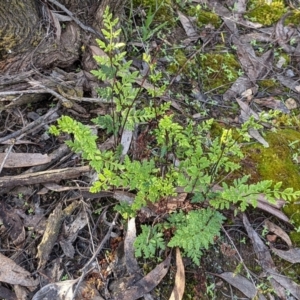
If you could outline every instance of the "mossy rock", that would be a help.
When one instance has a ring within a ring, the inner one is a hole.
[[[232,83],[234,83],[241,74],[241,68],[239,63],[233,54],[227,53],[222,54],[216,53],[211,53],[209,54],[201,54],[197,56],[197,61],[199,64],[199,75],[202,82],[204,91],[217,90],[219,94],[225,92],[229,88]]]
[[[260,23],[260,24],[269,26],[276,22],[287,12],[287,8],[284,3],[284,1],[280,0],[271,1],[271,3],[265,0],[250,0],[248,4],[248,11],[249,12],[244,15],[252,21]]]
[[[286,188],[291,187],[295,190],[300,190],[300,179],[299,166],[293,159],[293,154],[300,150],[300,143],[294,143],[294,147],[290,147],[292,142],[300,141],[300,132],[292,129],[281,129],[276,132],[267,132],[264,137],[269,144],[268,149],[257,143],[246,146],[244,149],[245,158],[242,162],[242,169],[244,174],[251,174],[251,182],[257,182],[263,180],[272,180],[276,182],[282,181],[282,188]],[[297,200],[285,206],[283,210],[290,219],[296,228],[300,226],[300,205]],[[291,236],[294,242],[300,244],[300,233],[294,232]]]

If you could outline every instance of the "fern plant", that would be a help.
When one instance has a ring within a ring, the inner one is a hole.
[[[91,192],[120,188],[134,192],[136,196],[132,204],[121,203],[115,207],[125,217],[131,216],[150,202],[157,202],[165,197],[176,195],[176,188],[181,187],[192,196],[191,202],[196,204],[195,209],[188,212],[181,211],[171,213],[165,222],[152,227],[146,225],[142,225],[142,233],[137,239],[135,244],[137,256],[152,257],[157,249],[168,247],[181,247],[186,255],[192,259],[195,264],[199,264],[202,252],[209,247],[220,233],[221,225],[225,218],[221,211],[233,204],[237,210],[243,211],[250,205],[256,207],[258,194],[264,193],[270,202],[280,197],[290,200],[299,196],[300,192],[289,189],[281,191],[281,183],[274,184],[267,180],[252,184],[247,184],[248,176],[237,179],[230,185],[223,182],[223,190],[212,192],[212,187],[229,173],[240,168],[239,162],[243,157],[241,143],[249,141],[248,128],[260,128],[259,122],[251,118],[236,131],[224,129],[222,135],[213,139],[209,133],[214,121],[208,120],[199,124],[187,119],[183,124],[176,122],[172,114],[166,113],[169,109],[169,103],[155,105],[155,97],[162,95],[165,89],[165,85],[159,86],[162,74],[157,72],[148,55],[143,56],[149,64],[148,78],[154,86],[148,92],[151,99],[146,104],[141,95],[141,88],[136,87],[136,82],[145,80],[137,71],[130,71],[131,62],[123,62],[126,52],[115,52],[125,45],[116,41],[120,31],[114,28],[117,22],[106,8],[104,15],[105,28],[103,34],[109,42],[107,46],[103,41],[97,40],[99,46],[108,55],[95,57],[100,68],[92,73],[106,83],[106,87],[98,90],[99,95],[115,106],[112,114],[99,117],[93,120],[101,128],[114,135],[117,142],[124,128],[132,129],[142,123],[153,120],[157,121],[157,127],[153,130],[150,148],[152,156],[141,161],[132,159],[128,154],[121,158],[118,143],[114,150],[100,151],[97,146],[97,138],[88,127],[67,116],[60,117],[56,126],[51,126],[50,131],[57,136],[63,132],[73,134],[73,140],[66,142],[74,152],[81,153],[82,156],[98,174],[98,178],[91,187]],[[163,240],[163,232],[168,228],[172,228],[173,236],[168,240]],[[206,201],[206,206],[201,206],[202,201]]]

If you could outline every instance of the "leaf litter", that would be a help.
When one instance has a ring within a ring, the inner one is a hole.
[[[101,290],[104,299],[137,299],[143,297],[153,297],[152,291],[162,282],[172,267],[176,268],[175,277],[169,299],[182,299],[186,286],[186,269],[190,268],[189,263],[182,259],[180,250],[176,248],[176,256],[171,253],[164,255],[165,259],[145,275],[134,255],[133,245],[136,235],[136,219],[129,219],[126,229],[122,223],[107,222],[104,212],[111,204],[110,199],[132,203],[135,195],[122,191],[111,191],[97,195],[93,203],[83,186],[90,184],[92,176],[88,167],[80,168],[77,173],[69,172],[68,167],[78,166],[78,158],[66,155],[66,147],[59,156],[43,154],[38,143],[23,139],[24,132],[30,136],[30,130],[35,129],[33,136],[44,134],[51,114],[61,110],[61,105],[57,106],[27,125],[21,130],[0,138],[0,143],[14,148],[19,145],[26,145],[36,152],[27,154],[22,147],[22,153],[0,153],[1,170],[4,175],[0,181],[0,186],[6,190],[4,194],[13,195],[12,188],[21,185],[33,185],[43,200],[44,209],[40,215],[32,202],[32,195],[25,196],[20,194],[9,201],[0,200],[1,244],[5,255],[0,254],[0,282],[8,285],[0,287],[0,298],[20,299],[31,294],[32,299],[72,299],[76,297],[76,287],[81,279],[82,294]],[[231,46],[236,48],[238,59],[244,74],[238,77],[221,97],[224,102],[236,101],[240,108],[240,119],[244,122],[251,116],[257,117],[258,112],[253,104],[290,114],[296,107],[299,99],[300,87],[297,77],[292,70],[285,70],[286,59],[276,62],[273,49],[259,54],[252,42],[275,43],[286,53],[295,57],[300,56],[299,29],[284,24],[289,14],[285,15],[271,27],[267,28],[262,25],[243,18],[243,14],[247,11],[247,1],[237,0],[233,10],[228,9],[230,2],[223,6],[223,1],[200,1],[193,1],[206,6],[217,14],[223,21],[222,30],[230,35]],[[270,276],[270,281],[279,298],[286,299],[286,291],[290,292],[295,299],[300,299],[299,284],[279,273],[271,255],[275,254],[282,259],[294,264],[300,262],[300,249],[294,247],[286,232],[289,227],[277,225],[267,219],[263,222],[267,230],[276,237],[274,244],[278,238],[286,244],[287,250],[278,249],[272,244],[268,248],[265,242],[252,227],[245,213],[242,217],[243,225],[252,243],[256,257],[266,277]],[[176,14],[185,33],[180,36],[187,48],[200,39],[205,43],[203,47],[214,47],[215,40],[219,33],[213,26],[207,25],[205,29],[197,27],[196,20],[177,9]],[[253,282],[241,275],[228,271],[216,275],[250,298],[266,299],[265,295],[260,294]],[[268,92],[262,97],[256,97],[259,82],[270,76],[280,82],[282,94],[287,87],[292,95],[285,103]],[[282,203],[276,207],[261,198],[258,207],[289,224],[288,218],[281,211]],[[165,207],[166,212],[171,212],[186,204],[189,199],[185,192],[171,199],[167,199]],[[128,130],[124,130],[121,137],[123,156],[129,151],[135,132]],[[51,11],[58,40],[62,32],[60,23],[63,16]],[[173,107],[181,114],[185,113],[184,105],[169,97],[163,96],[161,101],[171,101]],[[258,131],[253,129],[248,133],[267,148],[268,144]],[[122,290],[111,290],[108,283],[111,278],[122,285]],[[28,174],[33,173],[33,178],[24,172],[21,176],[12,169],[32,167]],[[200,90],[196,100],[207,105],[207,94]],[[68,273],[72,279],[62,281],[63,266],[70,266]],[[124,271],[120,278],[114,277],[112,271],[116,266]],[[89,46],[92,54],[105,55],[97,46]],[[100,146],[105,150],[113,146],[112,137]],[[137,83],[146,89],[154,89],[153,85],[146,81]],[[151,216],[159,217],[159,204],[155,204]],[[99,251],[93,262],[87,263],[86,257],[90,258]],[[48,277],[48,284],[39,285],[43,277]],[[99,214],[97,220],[91,217],[93,210]],[[61,91],[61,100],[64,104],[66,93]],[[49,166],[57,170],[57,173],[47,172]],[[104,251],[104,244],[111,252],[111,257]],[[87,299],[103,299],[100,294]],[[95,246],[105,240],[100,250]],[[117,254],[117,250],[123,247],[122,255]],[[44,125],[43,131],[39,131],[39,123]],[[118,241],[120,247],[113,245],[114,240]],[[200,275],[192,268],[196,278]],[[81,269],[84,278],[78,277]],[[242,25],[246,29],[245,33],[240,29]],[[99,207],[95,202],[105,203]],[[57,185],[63,178],[66,182]],[[46,188],[42,194],[42,183]],[[35,174],[38,165],[40,173]],[[51,198],[51,192],[58,198]],[[82,205],[87,205],[87,209],[83,209]],[[201,294],[200,288],[195,294]],[[39,84],[32,80],[32,85]],[[32,262],[23,263],[27,259]],[[176,264],[172,261],[176,257]],[[61,168],[56,167],[56,162]],[[85,265],[90,267],[85,270]]]

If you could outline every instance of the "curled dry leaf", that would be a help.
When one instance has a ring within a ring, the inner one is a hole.
[[[228,90],[224,93],[223,97],[224,101],[228,101],[235,98],[239,95],[240,95],[245,91],[251,89],[253,89],[253,84],[247,76],[243,75],[238,78]]]
[[[36,293],[32,299],[33,300],[54,300],[52,299],[61,300],[72,300],[74,296],[73,287],[77,280],[68,280],[56,283],[52,283],[45,286]]]
[[[265,223],[265,226],[269,231],[273,233],[277,236],[281,238],[282,240],[286,242],[286,244],[290,247],[292,247],[292,243],[291,240],[286,232],[278,226],[268,220],[265,220],[264,225]]]

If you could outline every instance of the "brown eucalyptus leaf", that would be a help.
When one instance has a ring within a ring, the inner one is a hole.
[[[79,280],[67,280],[62,282],[52,283],[45,286],[41,289],[33,296],[32,300],[65,300],[69,300],[73,299],[74,295],[73,288],[74,284]]]
[[[278,256],[287,261],[294,264],[300,262],[300,248],[293,248],[286,251],[277,249],[272,247],[272,251]]]
[[[289,53],[294,53],[295,51],[295,47],[291,46],[290,43],[291,40],[296,31],[295,28],[293,28],[289,26],[284,26],[284,22],[287,17],[292,13],[290,12],[289,12],[283,16],[277,23],[275,26],[275,38],[280,47],[286,52]]]
[[[228,101],[235,98],[240,95],[245,91],[251,88],[252,89],[254,85],[253,84],[247,76],[243,75],[238,78],[228,90],[224,93],[223,97],[224,101]]]
[[[51,161],[51,159],[47,154],[31,153],[10,153],[9,155],[5,160],[6,153],[0,153],[0,164],[5,158],[4,168],[17,168],[34,166],[38,165],[45,164]]]
[[[277,295],[283,299],[285,299],[285,293],[284,289],[293,295],[296,299],[300,299],[300,286],[290,279],[278,273],[275,266],[268,248],[263,242],[255,231],[251,226],[248,219],[243,212],[243,222],[249,237],[251,239],[253,246],[255,252],[259,263],[263,269],[267,274],[271,276],[270,282]]]
[[[16,209],[11,207],[7,205],[2,201],[0,201],[0,218],[2,221],[4,226],[8,231],[10,239],[11,239],[15,246],[20,247],[23,243],[25,240],[25,232],[24,225],[19,215],[18,214]]]
[[[290,238],[286,232],[281,228],[275,224],[268,220],[265,220],[264,225],[265,223],[265,226],[269,231],[273,233],[277,236],[281,238],[282,240],[286,242],[286,244],[290,247],[292,247],[292,243]]]
[[[53,22],[55,31],[56,38],[57,42],[59,42],[61,37],[61,28],[59,20],[56,14],[51,10],[49,10],[50,14],[51,14],[51,18]]]
[[[125,291],[122,291],[113,298],[116,300],[120,300],[118,299],[127,300],[134,300],[144,296],[146,294],[153,290],[160,282],[167,273],[169,269],[171,258],[171,253],[163,262],[158,265],[150,272],[144,277],[132,285],[129,285]]]
[[[122,133],[121,139],[122,151],[122,156],[124,157],[127,153],[130,147],[131,142],[133,137],[133,130],[124,129]]]
[[[64,214],[62,210],[62,206],[60,202],[56,207],[52,213],[48,218],[45,231],[42,240],[38,246],[38,250],[37,257],[39,259],[38,268],[39,269],[43,268],[46,264],[49,257],[51,251],[58,237],[63,218]]]
[[[184,292],[185,288],[185,270],[183,262],[180,251],[180,250],[177,246],[176,251],[176,267],[177,269],[175,277],[175,285],[172,292],[170,297],[169,300],[181,300],[183,297]]]
[[[85,212],[83,211],[78,214],[73,222],[69,224],[63,224],[61,237],[59,242],[65,255],[71,258],[73,258],[75,253],[75,250],[72,244],[76,239],[80,230],[82,229],[87,225],[88,219]]]
[[[280,74],[276,76],[276,78],[280,83],[297,93],[300,93],[300,86],[298,81],[295,81],[290,78],[286,76]]]
[[[272,109],[280,111],[286,114],[289,114],[290,112],[290,111],[282,101],[274,99],[274,97],[268,97],[266,98],[254,99],[255,104],[256,103]]]
[[[256,140],[265,147],[267,148],[269,147],[269,143],[262,137],[258,131],[258,130],[251,128],[248,131],[249,135]]]
[[[177,11],[177,13],[179,17],[179,19],[188,37],[193,37],[197,35],[197,31],[196,31],[192,22],[191,23],[191,18],[189,18],[179,11]]]
[[[257,121],[259,118],[259,117],[257,113],[251,109],[247,103],[239,99],[236,99],[236,100],[239,105],[241,109],[241,114],[244,122],[247,121],[252,115]]]
[[[267,299],[262,295],[258,293],[258,291],[253,283],[244,277],[238,274],[235,274],[231,272],[226,272],[217,275],[227,282],[233,286],[238,289],[246,296],[251,299],[253,299],[258,296],[259,297],[254,299],[265,300]]]
[[[141,271],[137,261],[134,255],[134,247],[133,245],[136,238],[136,229],[135,218],[132,218],[128,221],[128,225],[125,239],[124,244],[125,259],[127,271],[128,271],[129,275],[133,275],[141,273]]]
[[[38,284],[38,280],[34,280],[29,272],[15,263],[13,260],[5,256],[0,253],[0,282],[3,282],[15,285],[20,285],[30,287],[36,287]]]

